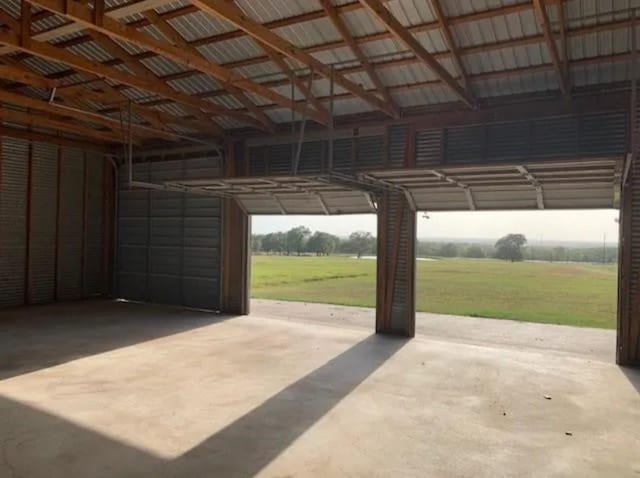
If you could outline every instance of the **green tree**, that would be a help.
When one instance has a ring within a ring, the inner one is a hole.
[[[265,235],[262,240],[262,250],[271,253],[282,253],[285,249],[285,234],[282,232],[278,232],[274,233],[270,233]]]
[[[456,245],[452,243],[446,243],[448,244],[443,244],[439,249],[437,253],[438,257],[457,257],[458,255],[458,251]]]
[[[485,254],[482,248],[478,245],[471,245],[466,249],[465,253],[465,257],[470,258],[485,258]]]
[[[262,250],[262,243],[264,236],[262,235],[252,235],[251,238],[251,251],[255,253],[256,252],[261,252]]]
[[[348,246],[349,250],[357,254],[357,257],[360,258],[365,254],[374,250],[376,246],[376,240],[374,236],[369,232],[361,231],[357,231],[352,233],[349,237],[348,242]]]
[[[321,255],[329,255],[335,250],[339,240],[336,236],[320,231],[316,231],[308,240],[306,246],[306,251]]]
[[[299,226],[294,228],[293,228],[286,232],[285,243],[285,249],[288,254],[295,252],[299,255],[304,252],[306,243],[308,238],[311,234],[311,232],[307,227],[303,226]]]
[[[508,234],[497,241],[495,245],[496,253],[496,258],[511,261],[511,262],[523,260],[523,256],[522,247],[528,242],[525,236],[521,234]]]

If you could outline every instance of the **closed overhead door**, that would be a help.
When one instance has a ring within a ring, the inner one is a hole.
[[[118,272],[120,297],[127,299],[216,310],[220,308],[221,205],[220,198],[168,191],[150,191],[139,189],[128,189],[126,168],[121,169],[119,201]],[[216,158],[199,158],[177,161],[166,161],[134,165],[133,177],[138,181],[157,183],[187,179],[202,179],[220,176],[220,161]]]

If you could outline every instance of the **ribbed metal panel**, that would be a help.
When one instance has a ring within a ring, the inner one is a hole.
[[[357,154],[356,163],[359,169],[376,169],[384,166],[384,140],[382,136],[367,136],[365,137],[359,137],[356,139],[357,143]]]
[[[267,165],[265,158],[266,154],[267,148],[263,146],[257,146],[249,149],[249,169],[250,175],[259,176],[268,174]]]
[[[531,132],[531,126],[530,122],[524,121],[516,121],[518,122],[498,123],[491,124],[487,126],[487,161],[506,161],[522,159],[528,157]]]
[[[292,148],[291,144],[280,144],[276,145],[272,145],[268,147],[266,160],[268,165],[269,174],[287,174],[291,172],[292,160]]]
[[[24,303],[25,295],[26,248],[28,164],[28,142],[3,136],[1,145],[0,184],[0,307],[20,305]]]
[[[59,216],[58,231],[58,258],[57,281],[57,292],[59,300],[71,300],[83,297],[82,277],[84,204],[85,200],[84,193],[84,153],[78,149],[64,148],[62,152],[60,166]]]
[[[559,157],[577,155],[579,148],[579,121],[577,117],[565,116],[549,117],[534,121],[532,126],[533,144],[532,157],[538,158],[551,157]]]
[[[165,191],[126,190],[126,176],[121,179],[119,230],[119,291],[122,298],[160,303],[210,309],[220,309],[220,257],[221,215],[220,198]],[[156,182],[213,177],[220,175],[221,165],[217,158],[199,158],[179,161],[167,161],[135,165],[134,180]]]
[[[333,169],[337,171],[347,171],[352,169],[352,157],[353,139],[349,138],[334,139],[333,146],[334,153],[333,158]]]
[[[119,195],[118,242],[118,255],[117,259],[119,295],[123,298],[142,301],[146,300],[148,260],[148,254],[150,211],[150,192],[143,190],[127,189],[127,170],[124,166],[120,171],[119,183],[120,187]],[[133,172],[133,180],[149,181],[149,164],[135,164]]]
[[[607,113],[603,114],[593,114],[585,115],[581,118],[580,131],[580,154],[587,155],[599,156],[607,154],[622,154],[626,152],[627,148],[629,132],[629,124],[627,116],[623,113]]]
[[[415,143],[416,163],[417,167],[435,165],[442,162],[442,142],[443,130],[424,130],[416,132]]]
[[[104,160],[101,155],[88,153],[86,165],[86,193],[85,232],[86,236],[84,266],[84,296],[100,295],[103,291],[103,188]]]
[[[304,142],[301,152],[298,168],[298,172],[307,174],[314,173],[320,173],[323,169],[326,159],[325,160],[326,142],[320,141],[310,141],[308,142]]]
[[[385,286],[377,288],[379,292],[384,296],[378,298],[377,317],[377,331],[386,333],[413,336],[415,329],[415,248],[416,232],[415,227],[416,213],[410,210],[403,194],[399,193],[385,193],[381,203],[378,217],[379,225],[378,232],[380,236],[378,246],[384,245],[379,254],[378,279]]]
[[[55,268],[56,254],[56,217],[58,162],[58,147],[52,144],[36,142],[32,144],[31,203],[29,254],[29,271],[30,279],[29,286],[31,303],[47,303],[55,300],[55,290],[56,272]]]
[[[408,127],[404,125],[398,126],[391,126],[388,131],[388,149],[387,153],[388,155],[389,167],[394,168],[399,168],[404,166],[405,160],[406,144],[408,131]]]
[[[472,126],[470,127],[460,127],[448,128],[446,131],[445,142],[446,162],[457,163],[463,162],[468,163],[483,161],[485,150],[486,135],[484,126]]]

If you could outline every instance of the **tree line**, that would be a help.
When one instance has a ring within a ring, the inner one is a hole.
[[[596,247],[581,247],[533,245],[527,245],[526,237],[520,234],[509,234],[498,240],[495,244],[485,243],[416,240],[416,253],[417,257],[466,258],[495,258],[512,261],[531,260],[553,262],[570,262],[613,263],[617,261],[618,251],[616,246]],[[356,231],[345,238],[320,231],[313,232],[305,226],[298,226],[287,231],[252,235],[251,244],[253,253],[289,255],[310,254],[314,255],[351,254],[359,256],[376,254],[376,239],[370,232]]]
[[[251,248],[254,253],[261,253],[290,255],[294,254],[299,255],[303,254],[328,255],[335,253],[355,254],[359,257],[369,254],[375,255],[376,249],[376,239],[371,233],[364,231],[353,232],[347,239],[321,231],[313,232],[305,226],[299,226],[284,232],[277,232],[261,235],[251,235]]]

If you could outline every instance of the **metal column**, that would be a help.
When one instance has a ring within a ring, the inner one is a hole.
[[[381,197],[378,204],[378,231],[376,323],[376,333],[411,337],[415,336],[415,270],[416,214],[411,208],[402,193],[387,191]]]

